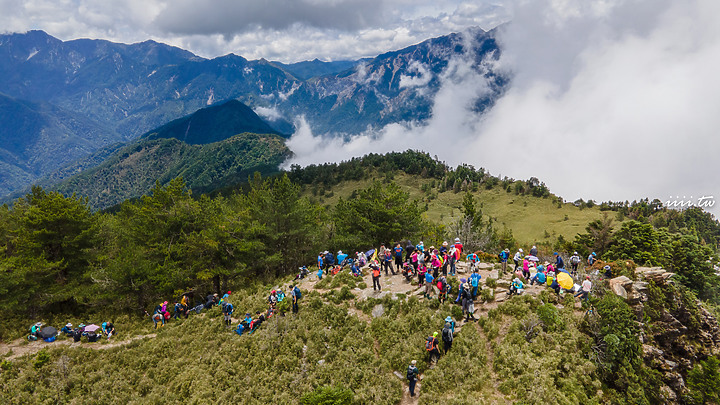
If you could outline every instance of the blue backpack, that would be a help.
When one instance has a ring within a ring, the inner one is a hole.
[[[297,286],[295,286],[293,291],[297,299],[300,300],[302,298],[302,294],[300,290]]]

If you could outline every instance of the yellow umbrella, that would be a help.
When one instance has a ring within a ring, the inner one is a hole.
[[[557,280],[559,285],[563,288],[568,290],[573,288],[574,283],[570,275],[566,273],[562,272],[560,272],[557,276]]]

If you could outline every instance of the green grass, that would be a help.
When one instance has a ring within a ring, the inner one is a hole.
[[[552,197],[544,198],[529,196],[519,196],[496,187],[490,190],[480,189],[475,195],[484,215],[494,217],[500,231],[505,226],[511,229],[517,241],[522,245],[527,245],[553,241],[560,235],[571,240],[579,233],[584,233],[588,222],[603,218],[603,212],[596,207],[580,209],[571,203],[563,203],[559,209]],[[462,192],[458,193],[451,191],[439,193],[435,187],[430,193],[438,196],[428,202],[428,210],[425,214],[429,220],[449,225],[455,222],[461,214]],[[318,195],[314,197],[323,204],[330,207],[335,205],[340,197],[347,198],[356,190],[367,188],[374,179],[357,181],[346,181],[332,187],[332,197]],[[398,175],[393,179],[413,198],[427,202],[427,196],[421,189],[422,185],[431,183],[433,179],[425,179],[419,176],[403,174]],[[304,189],[304,195],[312,197],[311,186]]]

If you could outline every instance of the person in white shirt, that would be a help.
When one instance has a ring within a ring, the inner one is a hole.
[[[513,271],[517,271],[518,268],[523,258],[523,249],[520,248],[515,254],[513,258],[515,265],[515,267]]]
[[[576,293],[575,297],[581,296],[582,294],[582,300],[587,300],[592,288],[592,284],[590,280],[590,276],[586,276],[586,279],[583,281],[581,290]]]

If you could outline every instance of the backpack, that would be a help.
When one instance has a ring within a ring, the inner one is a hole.
[[[408,380],[412,380],[415,379],[415,369],[413,366],[409,366],[407,372],[407,378]]]
[[[302,298],[302,294],[300,290],[297,286],[295,286],[293,291],[294,291],[295,296],[297,300],[300,300]]]
[[[425,346],[427,351],[432,351],[434,348],[433,339],[434,341],[433,337],[429,337],[426,339],[426,343]]]
[[[453,341],[453,337],[452,332],[450,328],[448,323],[447,322],[443,330],[442,331],[442,335],[443,341],[447,342],[451,342]]]
[[[574,264],[579,264],[580,262],[580,260],[579,256],[572,256],[571,259],[571,263]]]

